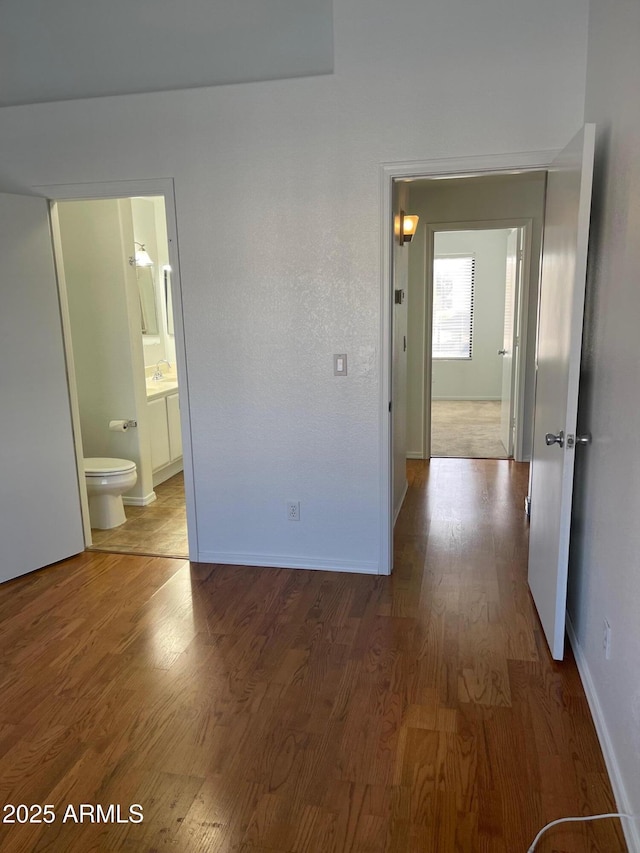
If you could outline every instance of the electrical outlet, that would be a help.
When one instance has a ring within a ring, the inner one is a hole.
[[[606,617],[603,621],[603,649],[606,660],[609,660],[611,656],[611,627]]]
[[[300,501],[291,501],[287,503],[287,516],[288,520],[293,521],[300,521]]]

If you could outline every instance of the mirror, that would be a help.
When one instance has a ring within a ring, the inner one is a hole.
[[[137,266],[136,270],[138,285],[138,292],[140,301],[142,333],[144,335],[159,335],[159,330],[155,294],[155,289],[153,277],[153,267],[149,266]]]

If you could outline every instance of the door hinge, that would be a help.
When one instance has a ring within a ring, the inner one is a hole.
[[[390,413],[392,410],[392,403],[390,400],[389,402],[388,409]]]

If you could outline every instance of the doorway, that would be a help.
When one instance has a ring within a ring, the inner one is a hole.
[[[422,382],[430,375],[432,383],[424,389],[432,397],[425,413],[423,446],[431,457],[484,458],[506,459],[521,456],[521,448],[514,452],[526,426],[521,424],[520,389],[520,344],[523,330],[527,324],[528,265],[523,261],[530,238],[531,222],[498,228],[496,223],[448,224],[444,226],[427,224],[425,279],[425,322],[430,326],[426,331],[424,376],[411,375],[412,380]]]
[[[514,440],[514,457],[528,462],[531,452],[535,381],[535,340],[537,313],[537,285],[539,273],[547,166],[552,153],[480,157],[384,166],[382,170],[384,283],[382,326],[383,376],[381,413],[384,461],[383,524],[381,565],[391,571],[392,561],[393,525],[406,490],[405,459],[430,459],[431,375],[426,375],[430,368],[431,328],[424,314],[432,309],[427,297],[426,276],[428,224],[432,230],[452,230],[461,226],[471,231],[479,226],[506,229],[525,227],[531,222],[530,239],[525,241],[523,262],[529,275],[530,287],[524,292],[524,276],[520,309],[523,319],[520,331],[516,404],[521,427]],[[420,226],[408,247],[398,240],[398,224],[401,211],[420,216]],[[408,344],[406,362],[397,369],[396,341],[406,336]],[[406,301],[397,299],[398,282],[408,281]],[[406,430],[397,431],[398,407],[406,414]],[[423,382],[408,382],[412,369],[423,376]]]
[[[84,187],[84,198],[71,187],[50,202],[71,396],[85,544],[88,549],[187,558],[196,552],[188,409],[188,398],[181,317],[181,304],[172,188],[158,187],[136,195],[131,194],[119,195],[99,186],[99,193]],[[123,493],[125,522],[103,529],[90,509],[84,460],[102,457],[135,461],[137,478],[134,486]]]

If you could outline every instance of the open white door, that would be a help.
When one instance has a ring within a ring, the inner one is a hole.
[[[84,542],[59,303],[47,202],[43,199],[13,195],[0,195],[0,362],[2,370],[0,418],[0,582],[16,577],[84,550]]]
[[[530,484],[531,516],[529,559],[529,584],[553,658],[562,660],[564,653],[565,616],[579,380],[595,134],[595,125],[586,125],[556,159],[549,169],[545,213],[537,354],[537,374],[533,452]]]
[[[505,282],[505,306],[502,348],[498,352],[503,357],[502,370],[501,415],[501,441],[508,457],[512,457],[514,452],[515,414],[516,339],[517,332],[518,300],[520,289],[520,280],[522,241],[522,228],[513,228],[507,238],[507,248]]]

